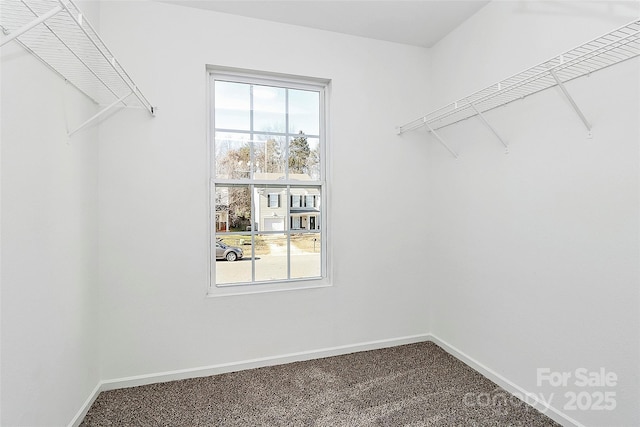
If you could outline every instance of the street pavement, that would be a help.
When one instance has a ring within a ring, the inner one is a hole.
[[[272,245],[276,248],[270,248],[270,254],[256,256],[255,261],[251,259],[251,252],[246,253],[243,259],[232,262],[221,260],[216,261],[215,270],[216,284],[222,284],[251,282],[252,261],[255,265],[255,281],[287,280],[287,260],[286,247]],[[317,277],[321,276],[321,258],[319,252],[305,252],[291,245],[291,279]]]

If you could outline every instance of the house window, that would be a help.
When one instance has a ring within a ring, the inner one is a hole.
[[[326,279],[326,240],[319,226],[321,217],[326,213],[324,171],[326,167],[325,146],[325,94],[328,82],[315,79],[288,78],[281,75],[258,75],[251,72],[212,68],[210,72],[211,113],[210,120],[211,186],[212,213],[211,240],[211,289],[217,290],[243,285],[259,285],[270,288],[280,285],[306,287],[300,281],[311,282]]]
[[[315,197],[317,196],[311,195],[306,195],[305,198],[305,207],[309,207],[311,208],[315,207]]]
[[[274,193],[269,193],[268,196],[268,207],[271,208],[276,208],[280,207],[280,194]]]
[[[300,229],[301,227],[301,218],[299,217],[292,217],[291,220],[291,228],[295,230],[296,229]]]

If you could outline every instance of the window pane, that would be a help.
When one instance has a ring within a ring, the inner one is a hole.
[[[286,187],[270,186],[256,186],[254,188],[254,217],[257,231],[284,231],[288,229],[287,224],[287,206],[286,195],[287,197]]]
[[[229,195],[228,188],[223,188],[217,187],[215,192],[214,203],[214,228],[215,232],[225,232],[229,231],[230,224],[229,215]]]
[[[286,129],[286,90],[282,88],[255,85],[253,87],[254,131],[284,133]]]
[[[291,279],[317,277],[321,276],[321,233],[303,233],[301,234],[291,234]]]
[[[287,279],[287,236],[284,234],[270,234],[266,235],[256,235],[256,238],[260,240],[264,246],[264,254],[256,258],[255,265],[255,277],[256,281],[261,281],[282,280]]]
[[[320,171],[320,143],[318,138],[308,138],[308,141],[310,152],[309,156],[307,160],[307,172],[312,180],[321,180]]]
[[[254,140],[255,171],[254,179],[261,180],[272,180],[284,178],[285,168],[285,137],[262,135],[255,135]]]
[[[249,173],[251,154],[251,148],[248,135],[237,133],[228,133],[216,132],[215,139],[215,177],[218,179],[245,179],[250,177]]]
[[[217,129],[250,130],[250,85],[246,84],[220,81],[215,81],[215,101],[214,122],[216,130]]]
[[[296,133],[302,132],[308,135],[319,135],[319,92],[289,89],[289,133]]]
[[[320,230],[320,206],[321,198],[320,187],[313,186],[309,187],[300,187],[292,186],[290,189],[290,226],[292,230]]]
[[[215,279],[217,284],[230,284],[252,282],[251,268],[251,236],[229,235],[223,235],[219,237],[217,236],[214,249],[215,263]]]
[[[289,143],[288,162],[290,179],[307,180],[318,180],[320,176],[319,141],[318,138],[310,138],[303,134],[299,134],[291,139]]]
[[[248,186],[232,186],[216,185],[215,190],[215,217],[216,221],[215,228],[217,232],[230,231],[246,231],[250,230],[251,220],[251,194]]]

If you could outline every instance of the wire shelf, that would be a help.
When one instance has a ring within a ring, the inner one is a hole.
[[[6,37],[0,39],[0,46],[14,39],[63,78],[91,99],[97,104],[113,106],[119,104],[126,106],[141,107],[154,114],[154,108],[139,90],[134,82],[107,47],[76,5],[70,0],[0,0],[0,29]]]
[[[512,76],[401,126],[397,129],[399,134],[427,125],[430,129],[435,130],[454,124],[485,112],[558,85],[558,80],[563,83],[581,77],[640,55],[640,20],[632,22],[602,36],[592,40],[551,59]]]

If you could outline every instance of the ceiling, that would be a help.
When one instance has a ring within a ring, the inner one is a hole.
[[[169,3],[283,23],[297,25],[382,40],[424,47],[432,46],[490,1],[486,0],[393,0],[379,1],[356,0],[205,0],[164,0]]]

